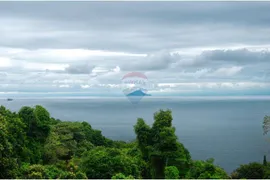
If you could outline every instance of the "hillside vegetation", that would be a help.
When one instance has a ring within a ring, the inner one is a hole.
[[[160,110],[154,114],[154,122],[151,126],[145,123],[143,119],[139,118],[134,126],[134,131],[137,138],[132,142],[113,141],[103,136],[101,131],[92,128],[90,124],[86,122],[71,122],[58,120],[51,117],[49,112],[43,107],[39,105],[33,107],[22,107],[18,113],[12,112],[1,105],[0,110],[0,179],[16,178],[25,179],[165,179],[178,179],[182,178],[189,179],[217,179],[240,178],[253,178],[260,179],[270,177],[269,167],[265,156],[263,163],[251,163],[246,165],[242,165],[229,176],[221,167],[214,165],[214,159],[196,161],[192,159],[188,150],[178,139],[175,133],[175,129],[172,125],[173,116],[170,110]],[[268,121],[265,121],[264,126],[265,131],[267,131]]]

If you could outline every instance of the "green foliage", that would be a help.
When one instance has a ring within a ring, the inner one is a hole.
[[[18,169],[17,165],[16,158],[12,157],[13,151],[12,153],[13,149],[12,143],[9,141],[8,130],[8,124],[5,118],[0,114],[0,156],[0,179],[13,178],[15,178],[16,177],[17,167]]]
[[[19,113],[18,113],[20,118],[21,118],[25,125],[26,131],[28,137],[35,137],[37,123],[36,118],[34,113],[34,109],[30,107],[26,107],[26,106],[20,109]]]
[[[50,129],[53,123],[52,123],[49,112],[44,108],[38,105],[34,107],[35,108],[25,106],[21,108],[18,114],[18,116],[21,120],[24,125],[24,130],[26,135],[27,141],[21,149],[22,149],[22,156],[25,162],[29,162],[33,164],[35,164],[42,163],[43,159],[44,149],[44,144],[47,138],[50,131]]]
[[[60,175],[63,174],[63,171],[55,166],[53,165],[48,165],[50,166],[45,166],[45,171],[44,169],[45,174],[44,178],[47,179],[55,179],[60,178]]]
[[[27,164],[23,164],[21,168],[21,178],[34,179],[87,179],[85,173],[78,171],[76,172],[70,171],[66,169],[64,170],[57,167],[53,165],[45,165],[45,166],[38,164],[33,165]]]
[[[113,145],[113,141],[109,139],[108,139],[102,135],[101,131],[99,130],[92,129],[91,125],[90,124],[86,122],[83,122],[81,123],[83,127],[82,126],[82,131],[85,133],[86,139],[90,141],[94,146],[99,146],[112,147]]]
[[[86,124],[85,123],[75,122],[61,122],[53,126],[53,127],[44,147],[45,149],[45,159],[47,163],[55,163],[60,160],[69,160],[74,156],[81,156],[81,154],[93,148],[94,146],[91,141],[92,139],[93,134],[90,133],[94,132],[94,130],[90,128],[85,128]]]
[[[267,164],[266,155],[264,155],[263,161],[263,165],[266,166],[267,166]]]
[[[29,166],[29,169],[24,173],[26,174],[24,174],[27,179],[44,179],[45,175],[45,167],[43,165],[35,164],[37,165],[33,165]]]
[[[169,166],[165,168],[165,179],[178,179],[179,177],[179,169],[178,171],[177,167],[173,166]]]
[[[229,177],[225,171],[221,168],[213,164],[214,162],[214,158],[213,160],[212,158],[205,161],[193,161],[190,169],[186,175],[186,178],[189,179],[228,179]]]
[[[60,179],[76,179],[76,174],[72,172],[65,172],[67,171],[63,172],[60,176]]]
[[[267,169],[266,169],[264,165],[256,162],[255,162],[247,164],[243,165],[242,165],[234,171],[233,172],[231,175],[232,178],[235,179],[263,179],[265,177]]]
[[[112,179],[135,179],[132,175],[126,176],[125,175],[121,173],[118,173],[111,178]]]
[[[111,178],[113,179],[127,179],[125,175],[121,173],[118,173]]]
[[[38,132],[36,132],[37,135],[39,140],[42,142],[45,142],[46,139],[49,134],[50,130],[51,120],[49,112],[46,109],[39,105],[36,105],[34,109],[34,114],[38,129]]]
[[[7,136],[6,136],[8,140],[12,147],[12,157],[16,158],[17,159],[17,163],[21,163],[23,160],[27,160],[28,159],[27,148],[26,146],[28,142],[27,141],[26,132],[24,131],[25,127],[25,125],[19,117],[15,114],[4,108],[6,107],[1,106],[0,109],[0,114],[5,122],[6,126],[6,133],[10,134]]]
[[[75,177],[76,175],[76,179],[88,179],[85,173],[78,171],[80,172],[76,172]]]
[[[182,144],[178,142],[177,136],[175,134],[175,129],[172,125],[172,112],[169,110],[160,110],[154,114],[154,122],[152,127],[150,127],[145,123],[143,119],[139,118],[136,125],[134,127],[135,132],[137,136],[138,146],[143,156],[144,160],[148,162],[149,170],[152,178],[165,178],[164,171],[166,165],[176,166],[180,171],[180,168],[182,172],[180,176],[184,176],[188,169],[190,162],[191,158],[188,151]]]
[[[25,131],[24,132],[25,126],[25,125],[21,120],[20,118],[16,117],[12,118],[7,118],[7,129],[8,133],[13,134],[8,136],[9,141],[12,145],[13,149],[13,157],[19,158],[20,162],[28,159],[28,151],[26,146],[28,143]]]
[[[136,160],[129,156],[124,152],[118,149],[112,148],[97,147],[85,153],[83,157],[82,158],[81,168],[86,174],[88,178],[93,179],[109,179],[114,175],[118,173],[129,174],[134,176],[135,177],[139,177],[139,167],[136,163]]]
[[[214,165],[214,160],[210,159],[205,161],[192,161],[189,151],[179,142],[175,133],[175,129],[172,125],[172,112],[169,110],[160,110],[154,114],[154,122],[152,126],[147,125],[143,119],[139,118],[134,128],[136,135],[136,140],[131,142],[117,141],[110,140],[102,135],[101,131],[93,129],[89,123],[85,122],[63,122],[57,119],[51,118],[49,112],[43,107],[39,105],[33,107],[22,107],[18,113],[12,112],[0,105],[0,178],[7,179],[7,178],[34,179],[111,179],[144,179],[157,178],[176,179],[180,178],[197,179],[225,179],[229,178],[225,171],[219,167]],[[243,165],[232,173],[232,177],[239,178],[270,178],[270,167],[266,160],[266,155],[262,164],[257,163],[253,164]],[[264,126],[266,134],[270,123],[269,117],[265,117]]]
[[[19,114],[19,116],[25,124],[27,135],[28,136],[35,139],[35,141],[40,141],[38,142],[44,143],[48,135],[50,130],[50,126],[52,123],[49,112],[46,109],[39,105],[38,105],[33,108],[29,107],[26,106],[21,108],[18,114]]]

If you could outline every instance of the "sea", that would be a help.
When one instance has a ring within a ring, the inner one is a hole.
[[[242,164],[253,162],[263,162],[263,155],[268,155],[270,162],[270,142],[267,137],[263,135],[262,124],[265,115],[270,115],[270,97],[242,97],[238,98],[232,97],[224,97],[220,98],[214,97],[199,98],[163,97],[158,98],[146,97],[136,104],[131,103],[127,98],[90,97],[66,97],[54,98],[19,98],[9,102],[5,99],[0,99],[0,104],[13,111],[17,111],[23,106],[27,106],[42,105],[49,111],[52,117],[60,119],[64,121],[86,121],[90,123],[93,128],[101,130],[103,135],[114,140],[119,140],[130,141],[136,138],[133,127],[136,124],[137,118],[143,118],[150,126],[153,122],[153,114],[160,109],[168,109],[172,110],[173,118],[173,125],[176,129],[176,133],[180,142],[189,150],[193,159],[198,160],[204,160],[211,158],[215,158],[215,164],[220,166],[230,173]]]

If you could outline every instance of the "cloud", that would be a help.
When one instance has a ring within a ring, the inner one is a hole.
[[[246,48],[242,49],[234,50],[220,50],[206,51],[201,54],[201,58],[210,60],[215,61],[217,61],[230,62],[230,61],[239,63],[243,64],[248,63],[255,63],[269,61],[270,55],[270,51],[267,49],[259,51],[252,51]]]
[[[6,91],[88,91],[106,89],[116,90],[121,82],[121,77],[131,71],[137,71],[145,73],[153,86],[153,91],[160,92],[190,91],[195,92],[207,89],[211,89],[264,88],[263,84],[267,84],[269,78],[270,56],[269,50],[270,34],[269,24],[270,10],[269,2],[114,2],[0,2],[0,80],[1,90]],[[171,86],[162,87],[157,85],[168,82]]]
[[[212,75],[215,76],[231,76],[235,75],[241,71],[243,67],[232,66],[234,67],[224,68],[220,68],[213,72]]]
[[[243,3],[225,2],[210,2],[206,3],[196,2],[121,2],[114,3],[94,2],[78,2],[71,4],[67,2],[46,2],[41,3],[33,2],[1,2],[1,38],[0,46],[19,47],[25,47],[28,49],[44,49],[48,48],[59,49],[84,49],[133,52],[142,53],[150,53],[166,49],[182,48],[204,46],[217,46],[221,44],[233,45],[236,44],[261,44],[269,42],[269,28],[267,28],[269,14],[268,2],[247,2]],[[155,5],[155,9],[151,8]],[[11,9],[14,11],[7,11]]]
[[[87,63],[83,63],[85,64],[69,64],[68,67],[65,68],[65,71],[70,74],[89,74],[93,71],[91,70],[95,67]]]
[[[12,65],[12,64],[9,58],[5,57],[0,57],[0,67],[11,67]]]
[[[140,58],[127,59],[126,61],[121,68],[125,71],[153,71],[165,69],[170,67],[170,65],[176,62],[181,58],[179,54],[173,53],[175,54],[171,54],[170,52],[163,51],[159,51],[161,52],[152,53],[147,55],[147,56]]]

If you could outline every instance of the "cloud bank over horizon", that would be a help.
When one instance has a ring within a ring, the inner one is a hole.
[[[0,2],[0,92],[81,92],[104,93],[121,93],[121,78],[127,73],[135,71],[145,73],[150,83],[149,92],[153,93],[196,94],[219,92],[224,94],[232,92],[254,92],[258,93],[270,91],[270,2]]]

